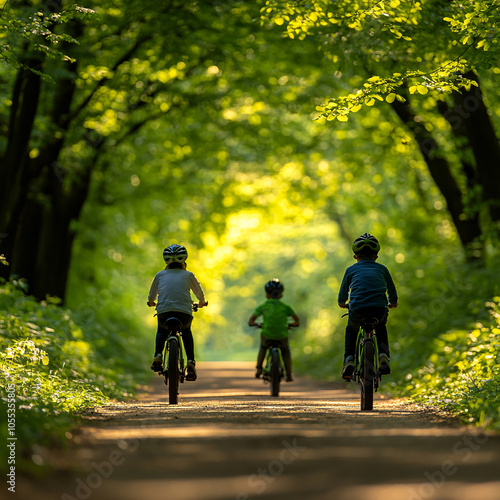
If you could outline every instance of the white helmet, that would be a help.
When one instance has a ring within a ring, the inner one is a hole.
[[[185,247],[177,244],[173,244],[164,249],[163,256],[164,260],[167,265],[174,262],[185,262],[188,256],[187,251]]]

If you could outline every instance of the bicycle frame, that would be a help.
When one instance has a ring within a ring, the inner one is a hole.
[[[262,377],[264,381],[269,382],[271,379],[271,372],[272,352],[274,349],[278,351],[280,362],[280,379],[283,378],[284,368],[284,364],[282,356],[280,344],[276,343],[277,344],[271,344],[268,348],[265,359],[265,362],[263,366],[263,372]]]
[[[177,404],[179,391],[179,383],[183,383],[186,378],[186,373],[187,365],[184,358],[184,347],[182,337],[182,332],[183,324],[176,316],[167,318],[163,326],[169,332],[163,349],[162,358],[162,367],[160,371],[155,370],[160,376],[164,376],[166,385],[168,386],[169,400],[169,404]],[[201,307],[208,306],[208,301],[201,306],[197,303],[192,303],[192,309],[194,313]],[[196,376],[193,378],[187,378],[187,380],[196,380]]]
[[[275,397],[279,396],[280,387],[280,383],[284,376],[284,363],[281,350],[281,344],[280,340],[269,340],[266,354],[263,365],[262,374],[262,378],[265,383],[270,383],[271,389],[271,396]],[[254,324],[258,328],[262,328],[262,325]],[[290,324],[287,327],[288,329],[293,328]]]
[[[375,390],[378,388],[378,383],[380,379],[379,370],[379,361],[378,344],[376,338],[376,334],[374,330],[374,324],[366,324],[361,327],[358,334],[356,345],[355,369],[353,375],[353,380],[356,381],[362,371],[362,362],[364,354],[364,350],[366,343],[371,342],[374,347],[375,356],[374,363],[374,370],[377,375]]]
[[[283,362],[281,350],[281,343],[278,341],[271,341],[266,354],[266,361],[263,370],[263,381],[270,383],[270,390],[271,396],[275,397],[279,396],[280,387],[280,383],[283,378],[284,369],[283,368]]]
[[[168,387],[169,397],[169,404],[178,404],[179,383],[183,383],[185,378],[185,368],[182,338],[182,323],[176,317],[171,317],[165,321],[165,326],[170,333],[166,341],[163,356],[162,372],[159,374],[165,376],[165,383]]]
[[[377,391],[379,384],[380,378],[377,341],[375,331],[375,327],[379,320],[372,316],[368,316],[363,319],[360,330],[358,333],[356,350],[355,369],[353,375],[353,379],[359,382],[361,393],[361,410],[373,410],[373,393]]]
[[[163,355],[163,371],[159,373],[167,376],[169,369],[169,363],[168,354],[172,342],[176,342],[178,346],[179,358],[179,362],[178,369],[180,378],[180,382],[184,382],[185,373],[184,348],[183,350],[182,335],[180,332],[174,332],[166,339]]]

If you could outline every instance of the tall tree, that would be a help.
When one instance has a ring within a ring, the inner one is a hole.
[[[473,260],[481,257],[485,233],[493,228],[497,239],[500,226],[500,169],[499,142],[484,101],[478,74],[497,64],[500,53],[500,7],[495,0],[467,1],[426,0],[415,2],[361,0],[357,2],[320,0],[306,3],[281,0],[268,0],[262,11],[263,20],[286,26],[285,35],[302,40],[314,35],[327,55],[337,65],[337,76],[350,78],[355,84],[353,91],[346,96],[332,97],[317,110],[328,120],[347,121],[350,113],[358,111],[362,106],[372,106],[378,101],[386,101],[412,133],[432,176],[443,195],[452,220],[468,257]],[[430,104],[448,120],[450,133],[447,140],[456,142],[463,154],[459,158],[459,171],[455,168],[443,145],[435,136],[432,124],[425,121]],[[488,207],[480,217],[480,199]],[[364,83],[355,77],[361,73],[365,78]]]
[[[147,123],[167,117],[172,110],[199,101],[215,80],[219,71],[216,64],[230,43],[226,35],[223,17],[230,15],[239,2],[197,1],[174,0],[161,5],[150,1],[106,2],[92,5],[95,14],[92,18],[73,15],[80,11],[72,1],[34,0],[4,5],[3,15],[9,14],[10,31],[3,36],[12,49],[8,54],[10,66],[3,70],[4,87],[10,87],[11,98],[2,110],[2,127],[0,219],[1,250],[10,265],[1,268],[3,277],[17,275],[27,279],[30,292],[41,299],[50,294],[64,298],[73,239],[75,234],[74,222],[78,220],[93,177],[106,166],[105,158],[122,142],[128,140]],[[36,21],[36,36],[25,37],[26,27]]]

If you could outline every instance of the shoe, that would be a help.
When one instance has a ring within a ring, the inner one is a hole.
[[[160,354],[156,355],[155,354],[152,365],[151,364],[151,369],[156,372],[161,372],[162,370],[162,355]]]
[[[389,357],[384,353],[381,353],[379,357],[379,370],[381,375],[389,375],[391,372],[389,361]]]
[[[189,381],[195,381],[197,378],[197,373],[195,368],[195,364],[196,364],[194,360],[188,360],[187,363],[187,371],[186,380]]]
[[[285,380],[287,381],[285,382],[292,382],[294,380],[292,376],[293,375],[287,375]]]
[[[263,370],[262,367],[256,367],[256,369],[255,378],[257,379],[261,378]]]
[[[352,356],[349,356],[345,361],[343,365],[342,373],[342,377],[346,382],[350,381],[354,372],[354,364]]]

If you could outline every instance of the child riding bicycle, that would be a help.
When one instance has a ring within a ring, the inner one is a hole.
[[[194,345],[191,327],[192,319],[192,308],[191,289],[199,301],[199,307],[204,307],[206,303],[202,287],[193,273],[186,270],[187,249],[181,245],[173,244],[163,250],[163,257],[167,267],[156,274],[150,288],[147,305],[151,307],[156,307],[158,322],[158,328],[156,338],[154,359],[151,367],[152,371],[162,371],[162,354],[169,332],[165,327],[165,322],[168,318],[175,317],[182,323],[182,337],[187,359],[187,373],[186,380],[196,380],[197,376],[195,366]],[[158,296],[158,303],[154,302]]]
[[[379,360],[380,374],[385,375],[390,374],[390,353],[386,323],[388,315],[388,308],[395,308],[398,304],[398,297],[395,285],[388,269],[383,265],[376,262],[380,248],[378,240],[369,233],[364,233],[353,242],[352,249],[357,262],[346,269],[338,295],[338,305],[342,308],[349,308],[348,321],[345,331],[345,348],[342,378],[347,381],[351,379],[354,369],[354,358],[356,346],[356,341],[363,317],[368,314],[375,317],[378,321],[375,330],[379,354]],[[348,306],[346,303],[349,297]]]
[[[285,304],[280,300],[283,294],[284,287],[278,278],[274,278],[265,285],[266,296],[267,300],[256,308],[249,320],[249,326],[258,326],[255,321],[259,316],[263,317],[260,349],[258,354],[255,377],[260,379],[263,369],[262,365],[270,342],[279,340],[281,345],[280,347],[286,372],[286,381],[289,382],[293,381],[292,370],[292,362],[288,339],[288,317],[292,317],[295,322],[289,326],[297,327],[300,323],[299,318],[291,307]]]

